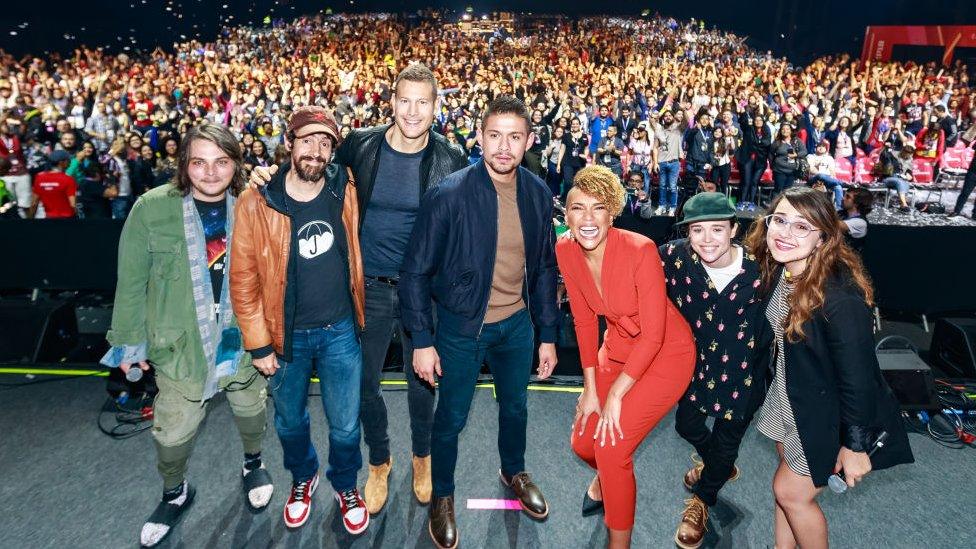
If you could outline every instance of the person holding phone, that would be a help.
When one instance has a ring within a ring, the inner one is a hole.
[[[807,155],[807,149],[795,135],[793,126],[785,122],[779,128],[777,135],[770,148],[770,162],[773,174],[773,180],[774,184],[773,197],[777,196],[786,188],[792,186],[798,176],[802,161],[804,162]]]

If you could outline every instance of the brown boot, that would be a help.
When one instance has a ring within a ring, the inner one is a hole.
[[[687,490],[692,491],[695,485],[700,479],[704,466],[703,464],[697,464],[687,471],[683,479],[683,484]],[[735,464],[728,480],[733,481],[740,477],[740,470]]]
[[[413,456],[413,489],[416,499],[422,504],[426,504],[430,502],[432,489],[431,472],[431,460],[430,456],[422,457]]]
[[[676,545],[682,549],[697,549],[702,543],[707,530],[708,512],[708,508],[706,504],[695,495],[691,499],[685,500],[686,506],[674,538]]]
[[[369,473],[364,492],[366,507],[369,513],[374,515],[380,511],[384,506],[388,496],[388,479],[392,466],[392,456],[386,463],[377,466],[369,465]]]
[[[536,519],[544,519],[548,514],[549,510],[547,502],[541,491],[533,482],[527,472],[518,473],[508,479],[499,469],[499,474],[502,481],[505,485],[511,488],[520,502],[525,513]]]
[[[435,498],[430,507],[428,527],[429,533],[436,547],[440,549],[453,549],[458,546],[459,535],[457,528],[454,512],[454,500],[453,496]]]

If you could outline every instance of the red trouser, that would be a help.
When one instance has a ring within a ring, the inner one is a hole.
[[[577,455],[598,472],[604,504],[606,527],[616,530],[630,530],[635,522],[636,487],[632,457],[638,446],[663,417],[669,412],[684,394],[691,380],[695,362],[694,347],[686,351],[683,345],[680,353],[668,355],[664,349],[644,374],[624,396],[621,407],[620,424],[624,437],[611,447],[608,436],[603,446],[593,438],[598,421],[595,415],[585,418],[586,427],[582,435],[578,437],[579,425],[573,429],[572,448]],[[600,366],[596,371],[596,387],[601,408],[605,403],[610,387],[622,371],[623,364],[606,359],[605,354],[600,352]]]

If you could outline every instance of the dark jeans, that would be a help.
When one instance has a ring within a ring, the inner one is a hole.
[[[563,176],[563,187],[561,195],[561,199],[565,202],[566,197],[573,184],[573,180],[576,174],[584,166],[577,166],[571,163],[565,162],[561,165],[561,169]]]
[[[486,362],[493,373],[496,399],[498,406],[498,445],[502,472],[509,477],[525,470],[524,456],[526,444],[527,406],[527,388],[533,359],[534,341],[534,330],[528,311],[524,309],[504,320],[483,326],[479,338],[461,336],[450,325],[440,324],[436,336],[436,346],[443,374],[439,382],[439,397],[433,424],[431,461],[433,492],[434,497],[452,496],[455,490],[454,475],[458,451],[458,438],[465,425],[474,394],[481,365]]]
[[[774,188],[770,200],[771,200],[781,193],[785,188],[789,188],[794,184],[796,177],[794,173],[784,173],[773,171],[773,178]]]
[[[554,197],[557,197],[561,195],[561,190],[562,174],[556,171],[556,164],[550,161],[548,164],[548,170],[545,179],[546,183]]]
[[[132,207],[134,201],[132,196],[119,196],[110,200],[111,205],[112,219],[120,219],[125,220]]]
[[[976,170],[970,169],[966,176],[961,190],[953,211],[957,214],[961,213],[965,204],[975,187],[976,189]],[[973,215],[976,216],[976,207],[975,205]]]
[[[753,413],[757,407],[753,406],[747,417],[740,420],[728,420],[717,417],[711,430],[706,423],[708,416],[700,411],[697,406],[683,397],[679,402],[675,417],[675,428],[679,435],[694,446],[704,465],[699,481],[693,488],[693,493],[709,506],[716,505],[718,492],[729,479],[739,452],[739,447],[751,421]]]
[[[766,167],[766,163],[765,159],[759,160],[747,159],[742,163],[741,168],[740,194],[739,203],[755,203],[759,182]]]
[[[413,346],[411,340],[401,325],[397,288],[388,284],[367,278],[365,285],[365,312],[366,324],[362,336],[363,358],[360,417],[362,423],[363,437],[369,449],[369,464],[376,465],[385,464],[390,458],[387,409],[381,391],[382,372],[393,331],[397,330],[401,342],[403,366],[407,383],[413,455],[420,457],[430,456],[430,437],[435,397],[434,389],[415,375],[412,365]]]
[[[711,180],[716,184],[718,192],[726,193],[731,174],[731,163],[727,163],[729,164],[713,166],[711,174]]]
[[[337,492],[356,488],[356,476],[362,465],[360,446],[359,407],[362,358],[353,322],[350,318],[322,328],[293,331],[293,360],[289,364],[279,360],[280,368],[269,380],[275,406],[275,427],[283,450],[284,466],[290,471],[295,482],[310,479],[318,471],[319,461],[310,436],[310,420],[307,405],[309,385],[314,367],[318,374],[322,402],[329,427],[329,441],[327,477]]]

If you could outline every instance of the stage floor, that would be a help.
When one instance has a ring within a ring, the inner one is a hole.
[[[141,525],[158,500],[161,483],[156,473],[153,445],[148,431],[129,440],[112,440],[99,432],[94,421],[105,396],[103,378],[68,379],[13,388],[6,384],[23,382],[23,376],[0,375],[0,497],[5,504],[0,519],[0,547],[61,547],[84,548],[136,547]],[[343,529],[326,482],[315,495],[311,520],[298,531],[286,531],[280,514],[290,480],[282,466],[280,448],[270,422],[264,457],[277,487],[272,503],[263,513],[251,513],[244,505],[239,478],[241,450],[229,408],[223,396],[217,398],[201,431],[190,465],[189,478],[198,490],[195,505],[162,547],[431,547],[426,527],[426,507],[416,504],[411,489],[406,393],[395,387],[385,393],[390,413],[390,434],[394,457],[390,500],[363,535],[351,538]],[[576,393],[532,391],[529,398],[528,467],[551,504],[551,515],[539,523],[516,511],[466,509],[467,500],[511,498],[497,478],[496,411],[491,389],[479,389],[462,440],[458,466],[457,512],[462,547],[604,547],[606,540],[601,517],[580,518],[581,495],[592,474],[571,452],[567,443]],[[972,484],[976,471],[973,449],[948,450],[921,436],[911,435],[917,463],[874,474],[863,484],[842,497],[826,492],[820,499],[830,524],[833,547],[960,548],[975,524]],[[672,537],[687,495],[679,481],[690,464],[691,447],[676,435],[669,415],[642,445],[634,460],[639,486],[634,548],[673,547]],[[743,478],[726,486],[713,513],[705,547],[772,548],[772,505],[770,480],[776,460],[773,444],[752,428],[744,441],[739,461]],[[319,399],[310,408],[319,456],[327,455],[327,433]],[[360,487],[366,478],[366,467],[360,472]]]

